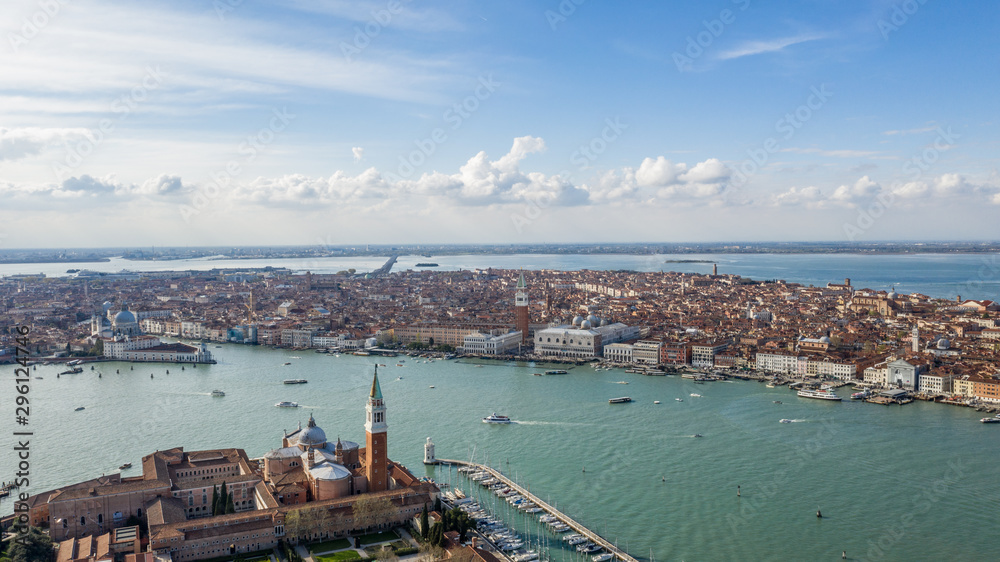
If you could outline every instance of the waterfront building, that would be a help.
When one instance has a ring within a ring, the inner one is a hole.
[[[691,347],[690,342],[682,341],[680,342],[663,342],[660,349],[661,353],[660,363],[668,365],[680,365],[689,364],[691,360]]]
[[[280,445],[258,461],[249,459],[242,449],[228,448],[186,452],[180,447],[155,452],[142,458],[142,476],[127,478],[114,474],[31,496],[26,503],[31,524],[46,526],[55,542],[101,535],[129,525],[125,522],[134,516],[149,528],[149,551],[176,561],[235,555],[274,547],[288,535],[343,536],[352,531],[385,528],[409,520],[437,498],[439,491],[432,483],[420,481],[403,466],[386,458],[386,408],[376,374],[366,404],[366,448],[339,439],[332,445],[311,415],[306,426],[284,434]],[[353,520],[353,503],[364,497],[385,498],[392,507],[379,520],[362,523]],[[232,495],[232,513],[215,515],[211,500],[224,484]],[[303,519],[288,516],[309,509],[309,528],[303,528]]]
[[[922,393],[929,395],[941,395],[950,394],[952,391],[954,375],[949,372],[937,371],[939,372],[924,372],[919,375],[918,383],[918,387]]]
[[[613,344],[605,345],[603,351],[603,356],[605,360],[616,363],[633,363],[634,346],[632,344],[622,343],[615,343]]]
[[[635,339],[639,336],[639,327],[630,327],[620,323],[610,323],[591,314],[588,318],[577,316],[571,325],[560,325],[536,331],[534,338],[535,353],[546,356],[556,356],[582,358],[587,359],[601,356],[605,345]]]
[[[758,352],[756,355],[756,370],[769,373],[778,374],[794,375],[799,373],[799,367],[800,359],[805,361],[805,358],[801,358],[796,355],[777,353],[766,353]]]
[[[159,338],[152,336],[139,336],[137,337],[119,337],[103,340],[103,355],[108,358],[126,361],[147,362],[174,362],[197,363],[211,363],[215,361],[205,345],[193,346],[181,343],[163,344]]]
[[[915,391],[919,389],[919,374],[924,370],[926,366],[920,366],[913,364],[902,358],[900,358],[887,364],[887,384],[908,390]]]
[[[649,340],[641,340],[633,344],[633,362],[638,364],[651,365],[657,365],[660,361],[660,352],[661,342]]]
[[[505,354],[517,350],[522,343],[523,340],[521,331],[517,331],[498,335],[493,335],[476,332],[465,336],[463,340],[463,352],[467,354],[478,355],[492,355]]]
[[[730,343],[729,341],[710,340],[691,344],[691,364],[696,367],[705,368],[712,368],[715,364],[714,356],[727,349]]]

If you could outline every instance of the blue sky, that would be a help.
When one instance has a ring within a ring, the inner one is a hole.
[[[997,74],[1000,67],[1000,5],[986,1],[950,3],[939,0],[762,2],[752,1],[610,3],[593,0],[474,2],[291,0],[280,2],[226,0],[134,2],[36,0],[8,3],[0,17],[0,243],[5,247],[200,244],[331,244],[406,242],[546,242],[768,240],[1000,239]]]

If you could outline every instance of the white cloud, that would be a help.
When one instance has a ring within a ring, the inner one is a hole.
[[[735,48],[724,52],[719,55],[720,60],[726,60],[772,52],[778,52],[790,46],[806,42],[825,38],[827,36],[820,34],[806,34],[791,37],[768,40],[752,41],[746,42]]]
[[[866,175],[857,180],[853,185],[840,185],[834,192],[830,198],[831,200],[852,206],[860,202],[869,200],[878,194],[881,190],[880,185]]]
[[[81,139],[89,133],[86,129],[76,128],[48,128],[26,127],[24,128],[0,128],[0,161],[6,160],[10,161],[40,154],[49,147],[65,142]]]
[[[787,191],[772,195],[772,203],[779,206],[802,205],[806,205],[807,207],[816,208],[822,205],[822,194],[819,188],[814,186],[808,186],[802,189],[793,186]]]
[[[353,147],[352,150],[353,157],[355,162],[359,162],[363,159],[364,155],[364,149],[361,147]]]

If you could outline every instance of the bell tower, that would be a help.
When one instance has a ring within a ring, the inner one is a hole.
[[[366,406],[366,417],[365,430],[366,434],[365,469],[369,492],[377,492],[389,489],[387,458],[387,438],[386,409],[377,376],[377,365],[375,372],[368,400]]]
[[[526,345],[529,341],[529,326],[530,322],[529,317],[529,302],[526,283],[522,272],[516,285],[515,302],[515,328],[521,332],[522,336],[521,345]]]

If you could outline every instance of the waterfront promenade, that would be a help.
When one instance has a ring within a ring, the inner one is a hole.
[[[447,465],[470,466],[489,473],[496,478],[552,515],[556,517],[574,531],[584,536],[592,542],[602,547],[608,552],[614,555],[616,559],[629,562],[637,562],[637,559],[633,557],[593,531],[558,510],[493,468],[481,464],[449,459],[437,459],[438,464]]]

